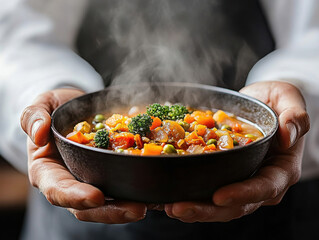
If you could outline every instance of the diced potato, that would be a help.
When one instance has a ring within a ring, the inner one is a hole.
[[[91,131],[91,126],[88,122],[84,121],[82,122],[81,122],[75,125],[74,130],[75,132],[79,131],[84,134],[85,133],[90,133]]]

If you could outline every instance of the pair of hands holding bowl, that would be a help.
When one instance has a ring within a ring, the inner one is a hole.
[[[275,205],[279,203],[290,186],[296,183],[300,177],[304,140],[303,136],[309,129],[310,124],[304,100],[299,90],[293,85],[282,82],[261,82],[244,87],[240,92],[258,99],[270,106],[276,111],[279,117],[279,127],[277,135],[277,144],[271,149],[272,153],[264,166],[251,178],[244,181],[225,186],[219,189],[213,194],[211,202],[179,202],[167,204],[160,206],[148,205],[141,203],[110,200],[105,200],[104,194],[97,188],[91,185],[77,181],[64,165],[53,140],[50,134],[51,119],[50,115],[57,107],[69,100],[83,94],[81,90],[71,89],[58,89],[47,92],[39,96],[32,105],[26,108],[21,117],[21,126],[28,135],[28,166],[29,178],[32,185],[40,190],[51,204],[66,208],[78,219],[84,221],[106,223],[122,223],[135,222],[144,218],[148,209],[164,210],[169,217],[185,222],[224,222],[250,214],[262,206],[269,205]]]

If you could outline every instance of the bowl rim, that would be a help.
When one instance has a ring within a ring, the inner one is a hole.
[[[78,97],[69,100],[61,105],[55,109],[51,115],[51,129],[54,135],[64,142],[89,151],[103,153],[111,155],[124,156],[122,157],[141,158],[184,158],[182,159],[203,156],[209,156],[222,155],[228,153],[233,153],[239,151],[243,149],[248,149],[262,144],[270,140],[276,133],[279,127],[279,122],[277,113],[269,106],[263,102],[255,98],[236,91],[220,87],[209,85],[197,83],[179,82],[158,82],[154,83],[144,82],[140,82],[139,84],[159,86],[163,85],[167,86],[182,87],[193,87],[206,90],[208,89],[223,93],[225,93],[239,97],[255,103],[261,106],[270,112],[274,119],[275,123],[268,135],[259,140],[244,146],[240,146],[230,149],[223,151],[219,151],[206,153],[194,154],[179,155],[175,154],[169,155],[138,155],[122,153],[118,153],[114,151],[106,149],[97,148],[78,143],[70,140],[63,136],[55,127],[55,117],[58,111],[68,104],[72,101],[77,100],[81,100],[81,98],[86,98],[90,95],[94,95],[100,92],[107,91],[112,89],[123,88],[123,87],[128,88],[135,85],[112,85],[103,89],[82,95]]]

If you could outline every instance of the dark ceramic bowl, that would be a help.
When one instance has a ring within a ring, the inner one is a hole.
[[[72,174],[79,180],[94,185],[103,191],[106,196],[117,199],[138,201],[150,203],[163,203],[188,200],[209,200],[216,189],[222,186],[249,178],[261,166],[278,127],[278,119],[273,110],[263,103],[252,98],[230,90],[198,84],[174,83],[161,83],[157,84],[143,84],[132,86],[115,86],[107,88],[101,91],[81,96],[68,102],[56,109],[52,115],[52,129],[58,149],[66,165]],[[116,113],[120,107],[128,108],[135,105],[146,106],[155,102],[163,103],[167,101],[174,103],[181,103],[193,107],[204,107],[223,110],[248,120],[258,125],[265,135],[263,139],[246,146],[213,153],[177,156],[141,156],[121,154],[107,150],[90,147],[73,142],[65,138],[62,133],[77,123],[102,112]]]

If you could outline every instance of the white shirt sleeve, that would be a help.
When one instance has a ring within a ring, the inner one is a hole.
[[[91,66],[77,55],[72,49],[73,41],[86,5],[86,0],[68,0],[66,4],[63,0],[45,1],[49,8],[56,8],[55,13],[46,12],[46,6],[42,0],[0,0],[0,118],[0,130],[2,138],[0,142],[0,154],[19,170],[26,172],[27,168],[26,145],[26,136],[20,127],[20,116],[24,108],[32,103],[36,96],[48,90],[64,86],[70,86],[80,88],[88,92],[95,91],[103,88],[103,82],[101,78]]]
[[[267,18],[277,46],[276,50],[259,61],[253,68],[248,76],[247,85],[255,82],[273,80],[287,81],[295,85],[301,89],[307,103],[307,110],[310,117],[311,129],[307,135],[302,168],[302,179],[319,178],[319,85],[319,0],[261,0]]]
[[[259,61],[252,69],[248,77],[247,84],[260,81],[275,80],[286,80],[292,82],[307,92],[312,94],[319,95],[319,5],[319,0],[262,0],[261,2],[263,7],[276,43],[276,50]]]

